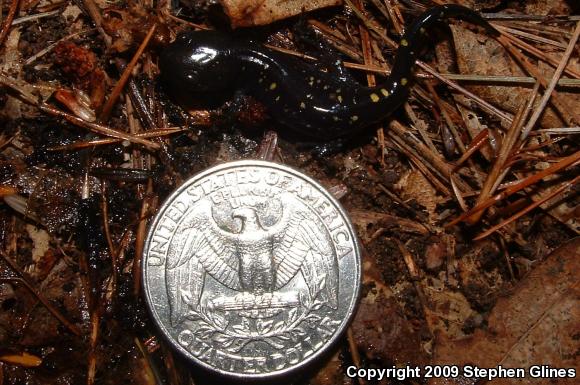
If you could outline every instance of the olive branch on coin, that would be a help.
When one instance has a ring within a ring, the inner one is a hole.
[[[319,297],[325,286],[326,280],[326,275],[321,275],[312,289],[298,294],[304,310],[300,313],[296,307],[289,310],[287,320],[281,320],[275,323],[274,320],[266,320],[260,319],[254,320],[243,317],[241,324],[230,325],[226,317],[216,312],[207,312],[207,307],[201,306],[194,307],[192,303],[188,302],[189,306],[188,319],[199,322],[199,326],[193,331],[195,337],[201,340],[211,340],[217,343],[225,350],[231,353],[239,353],[249,342],[264,342],[278,349],[286,348],[284,342],[288,341],[297,342],[306,335],[306,330],[301,326],[305,322],[312,329],[322,320],[321,316],[312,312],[320,309],[326,302]]]

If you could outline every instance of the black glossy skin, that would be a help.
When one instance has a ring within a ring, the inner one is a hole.
[[[412,79],[413,66],[426,40],[425,35],[436,22],[449,18],[462,18],[483,26],[495,36],[496,30],[471,9],[455,5],[445,5],[435,7],[421,15],[406,31],[401,40],[390,76],[381,84],[375,87],[366,87],[349,77],[339,62],[327,72],[320,71],[318,67],[286,54],[277,52],[252,41],[237,39],[226,33],[214,31],[199,31],[182,34],[163,51],[160,60],[161,75],[167,91],[180,104],[190,106],[196,100],[215,107],[237,93],[253,97],[265,106],[271,118],[283,125],[310,137],[327,140],[353,134],[372,124],[383,120],[407,100]]]

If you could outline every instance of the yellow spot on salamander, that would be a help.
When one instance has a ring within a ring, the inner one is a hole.
[[[339,102],[340,103],[342,103],[343,99],[341,95],[339,95],[338,94],[337,99]]]
[[[339,121],[339,118],[337,116],[333,116],[333,120],[335,121]]]
[[[424,34],[426,31],[424,27],[421,27],[419,31],[420,31],[421,34]]]
[[[352,117],[350,118],[353,122],[358,120],[358,116],[356,115],[352,115],[354,116],[350,116]]]
[[[400,43],[400,45],[405,47],[408,46],[408,41],[406,39],[402,39]]]
[[[276,89],[277,85],[274,81],[273,83],[271,83],[269,88],[271,89],[269,90],[273,90]]]
[[[383,95],[386,97],[390,96],[389,95],[389,91],[383,88],[381,88],[380,91],[382,94]]]
[[[259,78],[258,82],[261,83],[262,83],[264,79],[263,78]]]
[[[401,81],[401,85],[406,86],[408,82],[408,79],[406,78],[402,78]]]
[[[280,100],[280,96],[277,96],[275,99],[275,101],[279,101]]]
[[[370,96],[370,100],[371,98],[372,102],[378,102],[380,100],[379,96],[375,93],[371,93]]]
[[[304,102],[301,102],[300,104],[300,108],[304,109],[306,106]]]

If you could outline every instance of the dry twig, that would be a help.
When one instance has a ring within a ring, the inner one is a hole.
[[[13,20],[19,7],[20,0],[12,0],[8,13],[4,19],[1,27],[0,28],[0,49],[3,45],[5,40],[8,35]]]
[[[57,310],[48,300],[44,295],[37,290],[30,282],[30,280],[24,272],[18,267],[14,261],[2,251],[0,251],[0,255],[12,270],[13,272],[17,274],[18,278],[8,278],[15,281],[23,283],[26,288],[45,306],[47,310],[65,326],[69,331],[78,336],[81,336],[81,330],[77,326],[72,323]]]

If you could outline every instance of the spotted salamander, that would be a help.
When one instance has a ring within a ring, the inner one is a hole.
[[[390,76],[381,84],[375,87],[365,87],[349,76],[340,63],[326,71],[292,56],[275,51],[253,41],[237,39],[227,33],[215,31],[196,31],[182,34],[161,53],[159,65],[163,82],[167,91],[179,104],[191,106],[191,100],[212,101],[234,96],[234,94],[250,96],[265,106],[269,116],[280,124],[310,137],[326,140],[351,135],[372,124],[383,120],[407,100],[412,79],[412,70],[418,55],[425,44],[427,31],[437,22],[449,18],[460,18],[481,25],[494,35],[498,32],[475,12],[459,5],[443,5],[432,8],[418,17],[402,36]]]

